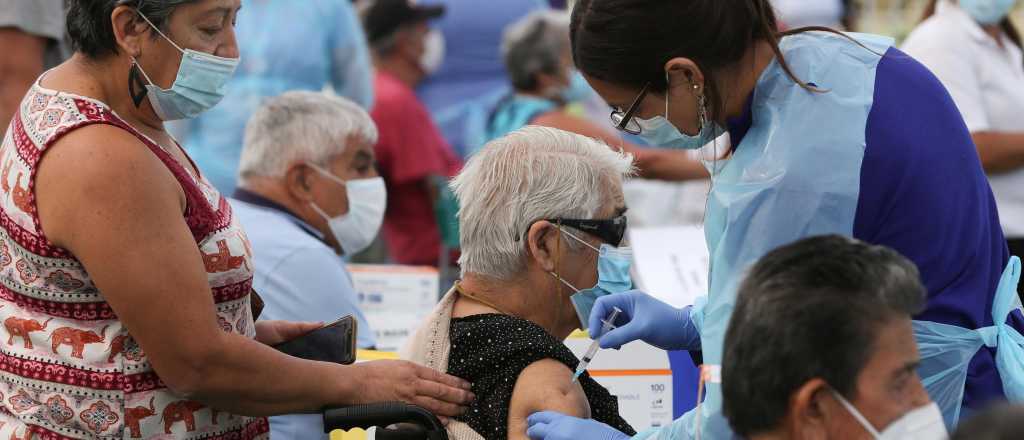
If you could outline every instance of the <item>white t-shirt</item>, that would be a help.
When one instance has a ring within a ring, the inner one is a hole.
[[[1007,132],[1024,133],[1024,57],[1020,48],[1004,34],[1002,47],[968,14],[952,3],[940,1],[935,15],[924,22],[907,38],[902,49],[928,67],[941,81],[950,92],[971,132]],[[1024,168],[1008,173],[990,176],[989,180],[994,192],[1003,229],[1006,236],[1012,238],[1024,238]]]
[[[793,28],[809,26],[825,26],[839,28],[843,16],[844,8],[841,0],[772,0],[771,4],[776,10],[779,19],[789,28]]]

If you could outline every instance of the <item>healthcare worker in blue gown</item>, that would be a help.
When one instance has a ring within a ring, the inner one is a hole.
[[[822,29],[796,29],[780,35],[769,0],[581,0],[576,3],[571,23],[574,62],[595,90],[613,107],[612,119],[621,130],[634,133],[661,147],[698,148],[714,140],[721,158],[709,166],[713,177],[704,226],[712,263],[708,296],[679,311],[636,291],[599,298],[590,316],[592,335],[601,329],[596,325],[614,304],[626,311],[620,327],[601,338],[602,347],[614,347],[637,339],[665,349],[702,350],[704,365],[720,365],[724,334],[744,269],[770,250],[805,237],[835,232],[896,249],[916,263],[928,290],[928,305],[913,323],[923,363],[918,371],[932,399],[938,403],[948,426],[953,426],[962,414],[997,399],[1024,400],[1024,339],[1019,332],[1024,327],[1015,290],[1021,263],[1009,255],[993,198],[970,135],[951,97],[931,72],[883,38],[859,34],[842,35]],[[700,428],[703,439],[727,439],[733,436],[721,412],[720,384],[710,382],[699,418],[693,410],[671,425],[641,433],[638,438],[693,439]],[[626,436],[598,423],[548,412],[531,415],[529,434],[532,439],[618,439]],[[1002,0],[960,0],[981,7],[996,7]],[[717,137],[728,130],[731,145]]]

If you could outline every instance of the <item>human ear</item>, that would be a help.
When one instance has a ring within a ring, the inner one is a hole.
[[[555,271],[557,264],[561,247],[560,236],[556,226],[545,220],[541,220],[532,224],[526,232],[525,237],[528,255],[533,261],[537,265],[546,272],[551,272]]]
[[[684,85],[695,94],[702,94],[705,87],[705,77],[702,71],[698,65],[690,59],[681,57],[677,57],[667,61],[664,68],[670,90],[681,85]]]
[[[148,24],[139,18],[137,9],[122,5],[115,8],[111,14],[111,21],[114,37],[119,50],[133,57],[139,57],[142,52],[143,40],[149,38],[150,29]]]
[[[311,189],[312,188],[310,175],[312,171],[310,167],[303,164],[295,164],[289,168],[285,175],[284,181],[289,195],[294,199],[303,202],[307,202],[311,201],[313,197]]]
[[[830,387],[822,379],[816,378],[810,380],[800,387],[791,395],[786,424],[792,434],[791,438],[811,440],[825,439],[829,437],[829,425],[835,422],[836,412],[836,404]]]

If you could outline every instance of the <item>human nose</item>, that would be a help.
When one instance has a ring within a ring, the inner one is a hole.
[[[914,375],[912,387],[910,391],[911,395],[910,400],[913,408],[918,408],[930,403],[931,399],[923,385],[919,377],[916,372]]]
[[[240,54],[236,34],[234,28],[232,27],[228,29],[225,42],[218,47],[215,55],[224,58],[239,58]]]

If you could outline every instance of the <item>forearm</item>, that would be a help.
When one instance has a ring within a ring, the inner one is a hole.
[[[216,354],[201,362],[194,362],[187,375],[191,376],[182,392],[190,398],[223,410],[243,415],[260,416],[317,411],[326,406],[340,406],[358,403],[359,389],[356,367],[320,362],[308,361],[285,355],[266,345],[239,335],[224,333],[211,351]]]
[[[653,149],[634,146],[628,146],[624,148],[634,155],[634,162],[639,171],[640,177],[651,179],[670,181],[682,181],[706,179],[710,176],[705,167],[700,162],[689,157],[685,152]]]
[[[1024,132],[977,132],[972,134],[983,167],[988,174],[1000,174],[1014,171],[1024,167]]]
[[[34,81],[43,71],[43,55],[46,39],[30,35],[14,28],[0,29],[0,50],[6,55],[0,59],[0,117],[0,136],[4,132],[23,97]]]

